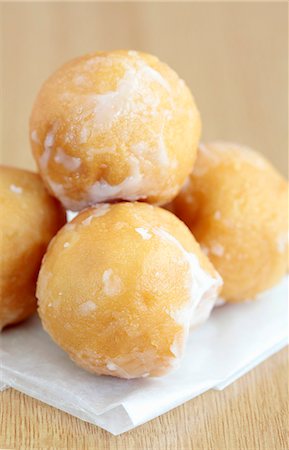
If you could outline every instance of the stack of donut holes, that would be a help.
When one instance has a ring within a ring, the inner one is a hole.
[[[57,344],[81,367],[96,374],[132,378],[164,375],[177,367],[182,357],[190,330],[206,320],[217,301],[238,302],[255,299],[259,293],[272,287],[285,275],[287,268],[287,182],[259,153],[239,145],[222,142],[199,144],[201,129],[200,114],[188,87],[171,68],[151,55],[134,51],[114,51],[89,54],[75,59],[62,66],[43,85],[35,101],[30,120],[30,141],[39,174],[6,167],[1,167],[1,230],[1,300],[0,327],[4,327],[22,321],[33,313],[37,307],[43,326]],[[67,210],[74,211],[74,218],[66,224],[65,214]]]

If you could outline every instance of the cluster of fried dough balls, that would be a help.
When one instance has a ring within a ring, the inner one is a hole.
[[[85,210],[64,226],[51,243],[44,259],[38,279],[37,294],[39,301],[39,313],[45,328],[56,342],[62,347],[77,364],[94,373],[130,378],[164,375],[175,367],[182,356],[190,325],[202,322],[207,318],[215,302],[221,283],[221,279],[186,226],[175,216],[166,210],[144,203],[126,203],[104,204]]]
[[[1,316],[2,326],[22,320],[35,310],[35,282],[41,259],[49,241],[66,220],[57,198],[65,209],[80,213],[57,233],[46,252],[37,281],[37,297],[39,301],[39,313],[44,327],[57,344],[80,366],[93,373],[128,378],[165,375],[178,365],[183,353],[190,328],[207,320],[220,292],[225,301],[237,302],[253,297],[277,283],[287,270],[287,183],[265,159],[251,150],[234,144],[216,142],[198,147],[201,129],[200,115],[189,89],[173,70],[152,55],[124,50],[90,54],[70,61],[54,73],[43,85],[35,101],[30,120],[30,137],[33,154],[44,184],[54,199],[49,196],[37,175],[3,168],[3,196],[1,220],[6,238],[1,256],[5,269],[1,276],[1,286],[5,296]],[[169,203],[174,214],[157,206]]]
[[[200,116],[189,89],[172,69],[151,55],[134,51],[113,51],[89,54],[70,61],[54,73],[42,86],[34,105],[30,121],[30,136],[33,153],[42,177],[49,191],[58,198],[67,209],[77,211],[100,202],[120,200],[144,200],[153,204],[163,204],[170,201],[180,190],[194,163],[201,127]]]
[[[188,226],[223,279],[224,283],[221,295],[226,301],[236,302],[254,298],[258,294],[276,284],[286,272],[288,261],[288,183],[265,158],[251,149],[234,144],[221,142],[216,142],[200,146],[195,166],[183,189],[173,202],[171,208]]]
[[[50,240],[65,222],[65,213],[59,202],[48,194],[39,175],[23,170],[2,166],[0,166],[0,219],[1,237],[0,244],[1,248],[0,255],[0,330],[8,325],[17,323],[25,319],[35,311],[37,306],[35,294],[36,282],[42,258]]]

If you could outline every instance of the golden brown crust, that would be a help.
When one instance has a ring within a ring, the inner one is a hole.
[[[144,199],[150,203],[162,204],[170,200],[176,195],[193,165],[201,129],[200,116],[189,89],[173,70],[153,56],[142,53],[129,51],[115,51],[90,54],[70,61],[53,74],[44,84],[35,102],[30,121],[30,134],[32,150],[40,172],[50,192],[62,201],[67,209],[78,210],[93,204],[117,199],[130,200]]]
[[[36,302],[35,293],[36,281],[42,257],[51,238],[65,222],[65,213],[58,201],[49,196],[38,174],[23,170],[4,166],[0,166],[0,216],[1,242],[0,263],[1,267],[0,280],[0,328],[19,322],[30,316],[36,309]]]
[[[228,301],[241,301],[253,297],[276,284],[285,273],[287,268],[287,244],[288,221],[287,213],[288,185],[285,179],[258,153],[235,144],[216,142],[201,146],[193,171],[181,192],[173,203],[174,212],[187,224],[224,280],[224,285],[221,295]]]
[[[202,295],[210,290],[208,301],[214,302],[219,284],[218,276],[185,225],[168,211],[142,203],[120,203],[112,205],[106,204],[83,211],[60,231],[52,242],[42,264],[37,287],[37,296],[39,300],[39,312],[45,328],[57,343],[83,368],[99,374],[108,374],[128,378],[143,376],[159,376],[171,370],[182,354],[191,316]]]

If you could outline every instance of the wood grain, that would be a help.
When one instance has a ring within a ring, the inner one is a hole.
[[[284,349],[221,392],[210,391],[200,396],[168,413],[125,434],[115,437],[100,428],[81,421],[69,415],[11,389],[0,394],[1,407],[0,428],[0,448],[14,450],[47,449],[84,450],[88,449],[107,450],[277,450],[288,450],[288,389],[287,378],[288,372],[287,349]]]

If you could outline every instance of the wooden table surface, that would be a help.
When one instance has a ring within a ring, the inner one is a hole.
[[[3,91],[1,106],[2,137],[1,160],[6,164],[27,168],[34,168],[28,141],[28,119],[34,98],[41,84],[50,73],[68,59],[87,52],[117,48],[133,48],[154,53],[167,62],[187,81],[197,101],[203,120],[203,139],[227,139],[250,145],[267,155],[282,172],[286,173],[288,134],[287,100],[288,96],[287,75],[288,56],[287,41],[287,3],[181,3],[65,3],[1,2],[2,59],[4,63],[0,72]],[[10,389],[1,394],[0,447],[4,449],[86,449],[219,450],[286,450],[288,388],[287,383],[287,351],[283,350],[222,392],[211,391],[164,415],[122,436],[114,437],[102,430]]]
[[[18,450],[42,449],[91,450],[230,450],[287,450],[289,445],[288,438],[288,387],[287,380],[288,368],[287,349],[284,349],[222,391],[210,391],[163,415],[131,431],[116,437],[97,427],[81,421],[69,415],[31,398],[12,389],[8,389],[0,394],[1,406],[0,429],[0,448]]]

